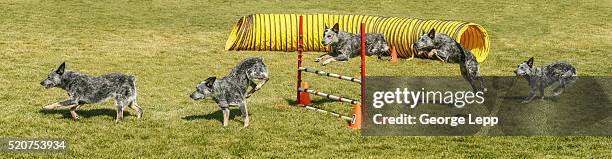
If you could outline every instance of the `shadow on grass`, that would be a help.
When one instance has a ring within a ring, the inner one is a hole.
[[[522,102],[523,100],[527,98],[527,96],[503,96],[505,97],[500,97],[505,100],[516,101],[518,103]],[[544,100],[556,102],[561,98],[559,97],[550,96],[546,96],[545,95]],[[535,96],[532,101],[539,100],[541,100],[541,96]]]
[[[114,118],[116,118],[116,113],[117,115],[116,109],[102,108],[98,109],[84,110],[77,110],[76,113],[82,118],[88,118],[96,116],[108,116]],[[67,118],[72,119],[72,117],[69,110],[67,109],[54,109],[52,110],[39,110],[39,113],[46,114],[62,114],[62,118]],[[130,114],[128,111],[124,111],[124,119],[126,116],[130,116]]]
[[[205,119],[208,120],[218,120],[221,124],[223,119],[223,114],[221,110],[218,110],[214,112],[209,114],[203,115],[192,115],[183,117],[183,118],[181,119],[190,121],[193,120]],[[235,119],[236,116],[240,116],[241,114],[240,110],[236,109],[231,109],[230,107],[230,115],[229,119],[231,120]],[[250,112],[249,115],[251,115]]]
[[[340,101],[324,98],[326,99],[316,100],[311,100],[311,105],[319,105],[327,103],[337,103]],[[288,104],[289,105],[296,106],[298,104],[296,100],[297,99],[291,98],[292,99],[288,98],[285,98],[285,100]]]

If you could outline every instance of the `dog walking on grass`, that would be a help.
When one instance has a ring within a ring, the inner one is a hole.
[[[322,55],[316,58],[315,62],[318,62],[326,58],[328,58],[320,64],[324,66],[332,62],[337,61],[347,61],[351,58],[356,57],[361,55],[361,35],[340,31],[339,27],[337,22],[331,29],[326,27],[325,27],[323,40],[320,42],[324,45],[331,45],[331,49],[329,52]],[[369,56],[373,55],[377,55],[379,59],[383,59],[383,56],[389,56],[385,54],[389,49],[389,48],[383,34],[375,33],[367,33],[365,45],[366,45],[366,55]]]
[[[227,126],[229,121],[229,106],[239,106],[244,123],[244,127],[249,127],[249,114],[247,110],[246,98],[249,98],[254,92],[259,90],[269,79],[268,70],[263,58],[259,57],[255,57],[246,59],[233,68],[229,75],[220,79],[213,76],[208,78],[197,85],[196,90],[192,93],[190,97],[195,100],[206,99],[204,98],[211,97],[218,105],[223,113],[223,126]],[[254,80],[262,80],[264,81],[258,84]],[[251,86],[251,90],[247,92],[248,86]]]
[[[424,52],[428,54],[432,54],[442,61],[449,63],[454,63],[459,64],[461,73],[464,79],[466,79],[470,84],[474,91],[486,91],[484,84],[484,78],[481,77],[480,72],[480,65],[473,53],[454,40],[451,39],[448,35],[441,33],[436,33],[435,29],[431,29],[428,33],[424,33],[420,39],[414,43],[414,47],[420,52]],[[477,86],[476,81],[479,81],[479,86]]]
[[[74,120],[78,120],[79,116],[75,111],[84,104],[100,103],[106,101],[111,98],[115,98],[117,110],[116,121],[118,123],[122,121],[124,108],[127,106],[133,109],[137,112],[137,118],[141,118],[143,113],[142,108],[137,103],[137,93],[135,83],[136,78],[133,76],[116,73],[108,74],[97,77],[87,75],[72,71],[65,70],[67,64],[63,63],[55,70],[50,72],[47,78],[40,83],[42,85],[46,88],[58,87],[68,92],[69,99],[51,104],[43,107],[44,110],[50,110],[56,108],[56,107],[69,108],[71,115]]]
[[[532,57],[527,61],[523,62],[517,66],[517,70],[514,71],[517,76],[523,77],[529,82],[530,90],[528,97],[521,102],[524,103],[528,103],[536,97],[536,91],[540,91],[541,99],[543,100],[545,96],[544,93],[544,89],[549,86],[553,84],[558,82],[560,84],[552,91],[554,92],[553,97],[557,99],[560,94],[562,94],[567,87],[572,85],[577,80],[577,76],[576,69],[570,64],[566,62],[560,61],[540,67],[534,67],[534,58]]]

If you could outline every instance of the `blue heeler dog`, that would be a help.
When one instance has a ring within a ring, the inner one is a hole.
[[[331,49],[329,52],[322,55],[318,57],[315,61],[318,62],[325,58],[329,58],[321,63],[323,66],[335,61],[347,61],[351,58],[356,57],[361,55],[361,35],[344,32],[339,30],[337,22],[331,29],[326,26],[325,27],[323,40],[320,42],[324,45],[331,45]],[[375,33],[366,33],[366,55],[369,56],[373,55],[377,55],[379,59],[383,59],[383,56],[389,56],[385,54],[389,49],[389,48],[383,34]]]
[[[137,118],[141,118],[143,113],[143,109],[137,105],[137,93],[135,83],[136,78],[134,76],[115,73],[108,74],[97,77],[95,77],[73,71],[65,70],[67,64],[63,63],[57,69],[49,73],[47,79],[43,80],[40,84],[47,88],[57,87],[66,90],[69,96],[69,99],[51,104],[43,107],[44,110],[50,110],[59,107],[69,108],[71,115],[74,120],[78,120],[79,116],[75,111],[84,104],[90,104],[104,102],[111,98],[115,98],[117,109],[116,122],[118,123],[122,121],[124,108],[127,106],[137,111]]]
[[[418,41],[414,43],[414,47],[420,52],[424,52],[433,54],[439,58],[439,59],[448,63],[454,63],[459,64],[461,73],[464,79],[466,79],[470,84],[474,91],[486,91],[486,88],[484,86],[484,78],[481,77],[480,72],[480,67],[479,63],[474,55],[470,51],[454,40],[451,39],[448,35],[441,33],[436,33],[435,29],[431,29],[428,33],[424,33],[422,37]],[[479,86],[474,82],[479,81]]]
[[[248,58],[241,62],[235,67],[232,70],[227,76],[219,80],[215,77],[210,77],[198,84],[195,91],[191,94],[191,98],[195,100],[206,99],[204,98],[211,97],[218,105],[223,113],[223,126],[227,126],[229,121],[229,106],[239,106],[244,123],[244,127],[249,127],[249,115],[247,110],[246,99],[250,97],[253,93],[261,88],[269,79],[267,66],[264,62],[264,59],[260,57],[254,57],[252,58]],[[258,84],[254,80],[262,80],[264,81]],[[251,90],[247,92],[248,86],[252,86]]]
[[[542,101],[544,98],[544,89],[549,86],[557,82],[560,84],[552,91],[554,92],[553,97],[557,98],[567,87],[574,83],[577,79],[577,75],[576,70],[572,65],[562,61],[555,62],[551,64],[540,67],[533,67],[534,60],[533,56],[527,61],[523,62],[517,66],[517,70],[514,71],[517,76],[521,76],[525,78],[529,83],[530,89],[529,96],[521,102],[524,103],[528,103],[536,97],[536,91],[539,90]]]

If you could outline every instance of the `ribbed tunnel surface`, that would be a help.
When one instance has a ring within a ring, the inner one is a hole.
[[[390,47],[395,47],[400,58],[408,58],[412,55],[418,56],[412,44],[419,39],[423,32],[435,28],[437,32],[447,34],[472,52],[480,62],[484,61],[488,54],[490,45],[488,35],[485,29],[478,24],[460,21],[412,19],[395,17],[388,17],[357,15],[308,14],[304,15],[304,51],[315,51],[320,52],[327,51],[331,48],[322,46],[321,41],[325,26],[331,27],[338,22],[341,31],[359,34],[359,23],[366,23],[366,32],[383,33]],[[240,18],[234,26],[225,46],[225,50],[277,51],[297,51],[298,22],[299,14],[254,14]],[[428,58],[424,56],[420,58]]]

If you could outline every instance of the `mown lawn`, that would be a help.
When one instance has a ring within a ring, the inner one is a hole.
[[[256,13],[316,13],[357,14],[471,21],[483,25],[491,36],[491,52],[481,68],[484,75],[509,76],[517,64],[532,56],[536,57],[536,65],[558,60],[565,60],[575,65],[581,76],[612,76],[612,51],[612,26],[611,19],[612,3],[608,1],[457,1],[415,2],[371,1],[247,1],[243,2],[223,1],[170,1],[150,0],[118,1],[27,1],[0,1],[0,138],[66,138],[70,143],[70,151],[63,153],[14,153],[0,152],[0,156],[15,158],[73,158],[173,158],[294,157],[331,158],[436,157],[467,158],[520,157],[524,158],[612,157],[612,137],[361,137],[359,131],[347,129],[345,122],[329,116],[294,107],[296,54],[285,52],[239,52],[222,50],[233,23],[241,16]],[[136,120],[131,109],[123,124],[114,124],[114,102],[84,106],[78,112],[83,118],[77,122],[70,120],[68,110],[40,111],[43,105],[66,99],[65,91],[58,89],[47,90],[38,84],[49,72],[66,60],[67,68],[94,75],[117,71],[138,76],[139,103],[145,110],[144,119]],[[238,109],[232,109],[232,114],[236,114],[226,129],[220,123],[221,114],[213,100],[195,102],[188,97],[198,82],[210,76],[225,76],[238,61],[250,56],[263,56],[271,71],[271,80],[262,90],[249,99],[252,126],[244,130]],[[458,66],[428,60],[403,60],[398,64],[391,64],[368,58],[368,75],[403,76],[459,76]],[[307,75],[311,88],[357,99],[358,86],[313,75]],[[358,59],[345,63],[333,64],[324,68],[340,74],[358,76]],[[348,114],[353,110],[351,106],[338,103],[322,102],[321,107]],[[305,53],[306,66],[316,66],[312,59],[321,53]]]

